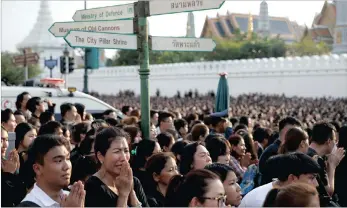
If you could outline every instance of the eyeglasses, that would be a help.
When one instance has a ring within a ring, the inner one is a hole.
[[[202,199],[213,200],[217,201],[218,203],[218,207],[225,207],[225,204],[227,196],[225,195],[217,197],[201,197]]]

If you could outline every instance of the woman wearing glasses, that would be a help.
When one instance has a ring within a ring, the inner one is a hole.
[[[218,176],[214,173],[208,170],[204,169],[198,169],[190,172],[185,176],[174,176],[170,182],[167,192],[165,202],[166,207],[225,207],[226,197],[223,185],[221,181]]]
[[[235,173],[233,172],[232,168],[228,165],[218,163],[214,163],[212,164],[207,166],[204,168],[213,172],[218,175],[223,183],[224,188],[226,195],[226,205],[229,206],[234,206],[236,207],[240,205],[242,197],[241,194],[241,189],[237,181],[238,180]]]

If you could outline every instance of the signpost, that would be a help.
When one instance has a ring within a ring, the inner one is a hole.
[[[150,1],[149,6],[150,15],[153,16],[153,15],[170,14],[184,12],[188,12],[202,10],[214,9],[218,9],[224,4],[225,0],[158,0],[154,1]]]
[[[121,20],[117,21],[92,21],[70,22],[56,22],[49,28],[49,32],[50,32],[56,37],[63,37],[71,30],[82,31],[103,32],[115,33],[126,34],[133,34],[134,30],[134,24],[133,20]]]
[[[208,52],[213,51],[216,46],[216,44],[213,39],[197,38],[186,38],[166,37],[151,37],[152,47],[151,49],[154,51],[189,51]]]
[[[68,43],[70,47],[89,48],[93,47],[93,48],[116,49],[121,49],[136,50],[137,48],[137,37],[138,36],[134,35],[112,34],[110,33],[88,32],[80,31],[70,31],[64,38],[67,43]]]
[[[28,65],[33,65],[38,64],[39,60],[39,55],[36,53],[32,53],[30,49],[23,49],[23,55],[15,56],[13,60],[13,62],[15,65],[19,65],[24,66],[25,80],[29,79],[28,78]]]
[[[150,110],[149,89],[149,50],[158,51],[213,51],[217,44],[212,39],[196,38],[166,37],[149,37],[148,32],[148,24],[147,17],[151,15],[156,15],[177,13],[220,8],[223,4],[225,0],[153,0],[151,1],[141,1],[131,4],[113,6],[81,10],[76,11],[73,17],[74,22],[56,23],[50,28],[50,32],[57,37],[65,35],[64,39],[71,47],[88,48],[120,49],[131,50],[139,50],[139,55],[140,67],[139,71],[141,86],[141,122],[144,138],[149,139]],[[128,19],[133,18],[135,20],[111,21],[104,20],[113,20]],[[117,30],[111,27],[118,26]],[[136,34],[129,34],[134,32]]]
[[[52,71],[54,68],[55,67],[58,65],[58,60],[56,59],[52,59],[52,56],[49,57],[51,58],[47,60],[46,59],[44,63],[46,67],[50,69],[50,78],[53,78]]]
[[[133,4],[120,5],[105,7],[96,8],[81,10],[77,10],[72,18],[75,21],[85,21],[106,20],[115,20],[133,18],[135,17],[134,8],[134,4],[132,3]]]

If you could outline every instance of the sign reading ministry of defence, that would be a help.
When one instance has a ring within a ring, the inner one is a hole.
[[[115,20],[133,18],[135,17],[134,9],[134,5],[133,3],[131,4],[120,5],[104,7],[88,9],[84,10],[77,10],[72,18],[73,18],[74,21],[85,21],[106,20]]]

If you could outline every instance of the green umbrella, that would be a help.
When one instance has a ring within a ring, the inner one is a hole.
[[[220,79],[218,85],[217,93],[216,97],[216,101],[215,112],[220,112],[228,109],[229,107],[230,100],[229,97],[229,87],[228,82],[226,77],[227,75],[227,73],[221,73],[220,75]]]

